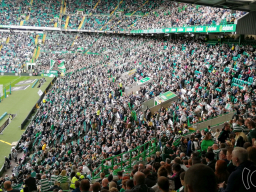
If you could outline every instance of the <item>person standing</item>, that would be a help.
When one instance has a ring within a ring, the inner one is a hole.
[[[166,158],[171,158],[169,157],[173,156],[173,150],[171,146],[171,142],[167,142],[167,143],[163,149],[163,151],[162,158],[164,162]]]
[[[31,177],[31,172],[28,172],[27,177],[27,179],[25,181],[25,187],[27,187],[29,192],[36,192],[37,191],[36,180],[35,178]]]
[[[224,127],[221,132],[218,138],[218,141],[221,143],[225,143],[226,139],[229,137],[230,131],[230,127],[229,123],[226,122],[224,125]]]

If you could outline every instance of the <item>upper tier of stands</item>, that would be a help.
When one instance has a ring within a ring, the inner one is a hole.
[[[227,9],[216,8],[175,2],[165,0],[159,1],[143,0],[125,0],[121,1],[97,0],[88,1],[72,0],[51,0],[50,2],[45,0],[37,0],[25,1],[21,3],[17,3],[14,1],[2,0],[0,3],[0,25],[18,25],[44,27],[60,27],[63,29],[74,29],[97,30],[106,30],[119,31],[135,29],[156,29],[169,27],[203,25],[218,25],[222,24],[233,23],[245,13],[241,11],[234,11]],[[83,15],[78,14],[79,10]]]

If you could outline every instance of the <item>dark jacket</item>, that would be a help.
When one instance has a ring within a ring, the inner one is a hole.
[[[133,192],[154,192],[154,190],[153,189],[148,187],[144,184],[142,185],[137,185],[130,191]]]
[[[35,178],[31,177],[30,177],[25,180],[25,184],[28,188],[29,191],[37,191],[36,180]]]
[[[223,128],[218,138],[218,141],[222,142],[220,143],[225,143],[225,140],[229,137],[230,131],[227,131]]]
[[[224,192],[255,192],[256,190],[255,184],[255,178],[252,174],[256,169],[252,162],[248,161],[244,161],[246,162],[241,163],[231,174],[228,179],[227,183],[227,187],[225,189],[223,188],[219,191]]]
[[[229,164],[228,162],[227,169],[230,174],[234,171],[235,171],[236,167],[234,166],[232,162],[230,162]]]
[[[206,165],[209,166],[211,169],[212,167],[212,169],[215,173],[215,168],[216,160],[214,159],[213,161],[209,162],[210,163]]]
[[[175,185],[175,190],[178,190],[182,185],[181,184],[180,177],[180,173],[182,172],[177,173],[174,177],[170,178],[170,180],[173,180]]]
[[[152,187],[156,184],[156,180],[153,180],[153,178],[149,177],[148,176],[145,180],[145,184],[149,187],[151,188]]]

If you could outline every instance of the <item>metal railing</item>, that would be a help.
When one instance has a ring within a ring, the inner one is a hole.
[[[102,172],[105,172],[109,170],[113,170],[114,166],[118,166],[118,168],[122,170],[132,168],[133,164],[141,158],[142,158],[142,161],[145,161],[147,157],[150,157],[151,155],[156,153],[158,147],[156,138],[153,138],[151,141],[147,142],[140,146],[136,147],[136,148],[121,154],[105,159],[101,161],[101,165],[96,168],[92,173],[92,178],[95,179],[99,178],[99,174]],[[108,166],[104,164],[108,161],[109,162],[110,160],[111,164],[112,165]],[[129,158],[125,160],[123,159],[125,155],[129,156]],[[134,158],[133,156],[133,152],[136,152],[137,154]],[[116,163],[115,160],[119,160],[120,161]]]

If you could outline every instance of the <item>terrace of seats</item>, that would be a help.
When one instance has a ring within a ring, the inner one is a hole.
[[[121,31],[135,29],[153,29],[164,28],[174,26],[210,25],[226,24],[232,22],[245,13],[243,12],[230,13],[232,11],[216,8],[212,8],[196,5],[173,2],[164,0],[157,2],[150,0],[128,0],[118,1],[101,0],[83,1],[77,0],[69,1],[65,0],[61,1],[55,0],[50,1],[50,3],[46,0],[27,0],[19,4],[9,0],[3,0],[0,4],[0,14],[3,19],[0,22],[0,24],[7,25],[18,25],[44,27],[60,27],[64,29],[106,30]],[[203,14],[202,19],[194,16],[199,14]],[[84,15],[82,16],[77,14],[78,11],[82,11]],[[61,25],[58,23],[60,17]],[[211,17],[208,17],[209,10]],[[172,16],[175,12],[175,18]]]

